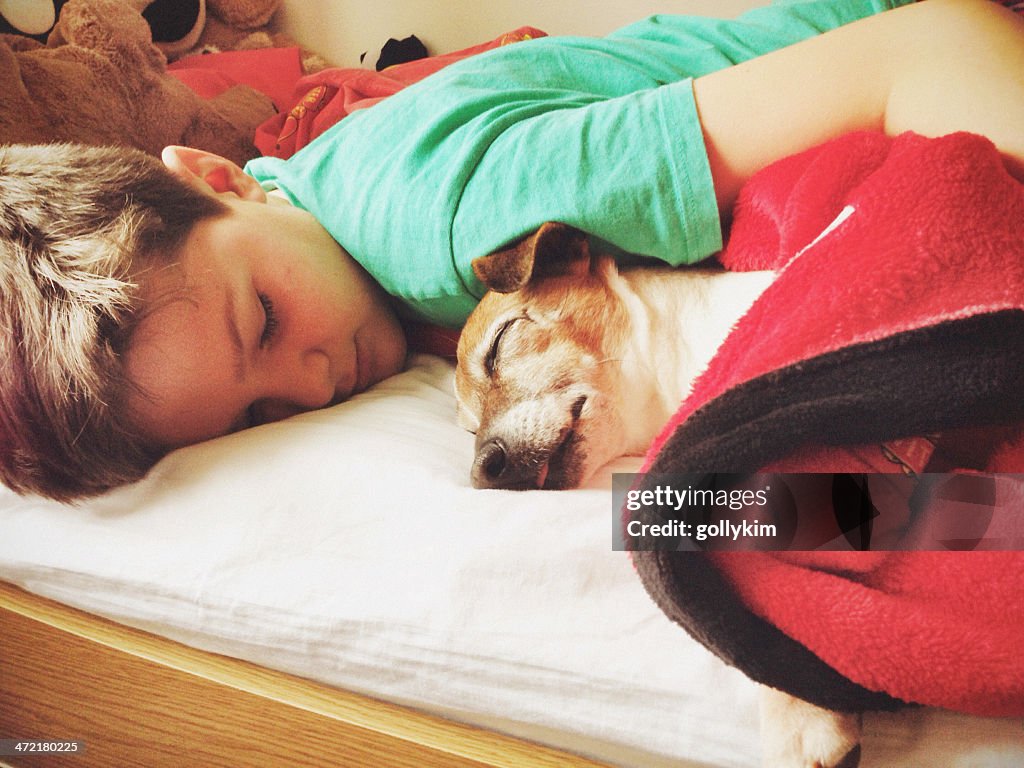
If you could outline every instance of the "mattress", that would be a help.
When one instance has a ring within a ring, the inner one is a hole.
[[[611,471],[636,471],[640,459],[617,460],[583,489],[564,492],[477,491],[468,485],[473,438],[455,426],[451,365],[437,358],[418,355],[406,371],[344,404],[177,451],[166,458],[141,482],[76,507],[20,497],[0,488],[0,578],[69,605],[194,646],[624,766],[757,766],[757,688],[670,623],[647,597],[625,553],[612,551]],[[1019,721],[974,718],[918,708],[901,714],[868,715],[863,766],[974,766],[1000,768],[1024,764],[1024,725]]]

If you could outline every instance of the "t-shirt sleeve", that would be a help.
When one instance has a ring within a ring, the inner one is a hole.
[[[545,112],[511,126],[493,141],[467,181],[452,226],[452,252],[472,257],[485,254],[553,219],[577,227],[622,252],[657,258],[673,265],[695,262],[721,249],[719,215],[692,91],[692,80],[688,78],[575,108]],[[492,226],[496,218],[513,225],[502,230]]]

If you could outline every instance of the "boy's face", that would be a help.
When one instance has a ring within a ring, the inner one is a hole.
[[[339,402],[402,369],[406,355],[405,338],[380,288],[306,211],[267,200],[261,190],[217,191],[224,179],[210,174],[210,194],[218,194],[229,209],[226,215],[198,224],[189,237],[179,266],[141,277],[143,296],[154,301],[152,311],[139,323],[126,356],[128,375],[144,394],[131,396],[130,406],[144,435],[166,448],[177,447]]]

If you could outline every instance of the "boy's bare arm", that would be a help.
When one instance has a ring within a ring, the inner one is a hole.
[[[744,181],[766,164],[852,130],[879,129],[893,135],[909,130],[934,137],[962,129],[990,137],[1005,155],[1012,172],[1024,179],[1024,21],[988,0],[929,0],[867,18],[792,46],[696,80],[694,87],[720,208],[727,213]]]

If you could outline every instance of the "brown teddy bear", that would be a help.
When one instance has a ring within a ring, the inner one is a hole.
[[[139,9],[151,27],[154,42],[171,61],[193,53],[254,49],[278,45],[278,35],[268,32],[268,24],[280,6],[282,0],[123,0]],[[287,45],[295,44],[288,40]]]
[[[4,36],[0,43],[0,89],[4,107],[0,112],[0,143],[70,141],[94,144],[124,144],[155,154],[168,144],[184,144],[216,152],[240,163],[258,154],[252,142],[256,127],[275,112],[269,98],[246,86],[236,86],[207,101],[166,73],[166,55],[153,43],[150,26],[140,12],[145,0],[67,0],[45,47],[28,37]],[[280,0],[208,0],[210,11],[233,5],[238,10],[275,11]],[[238,18],[260,19],[263,14],[243,13]]]

